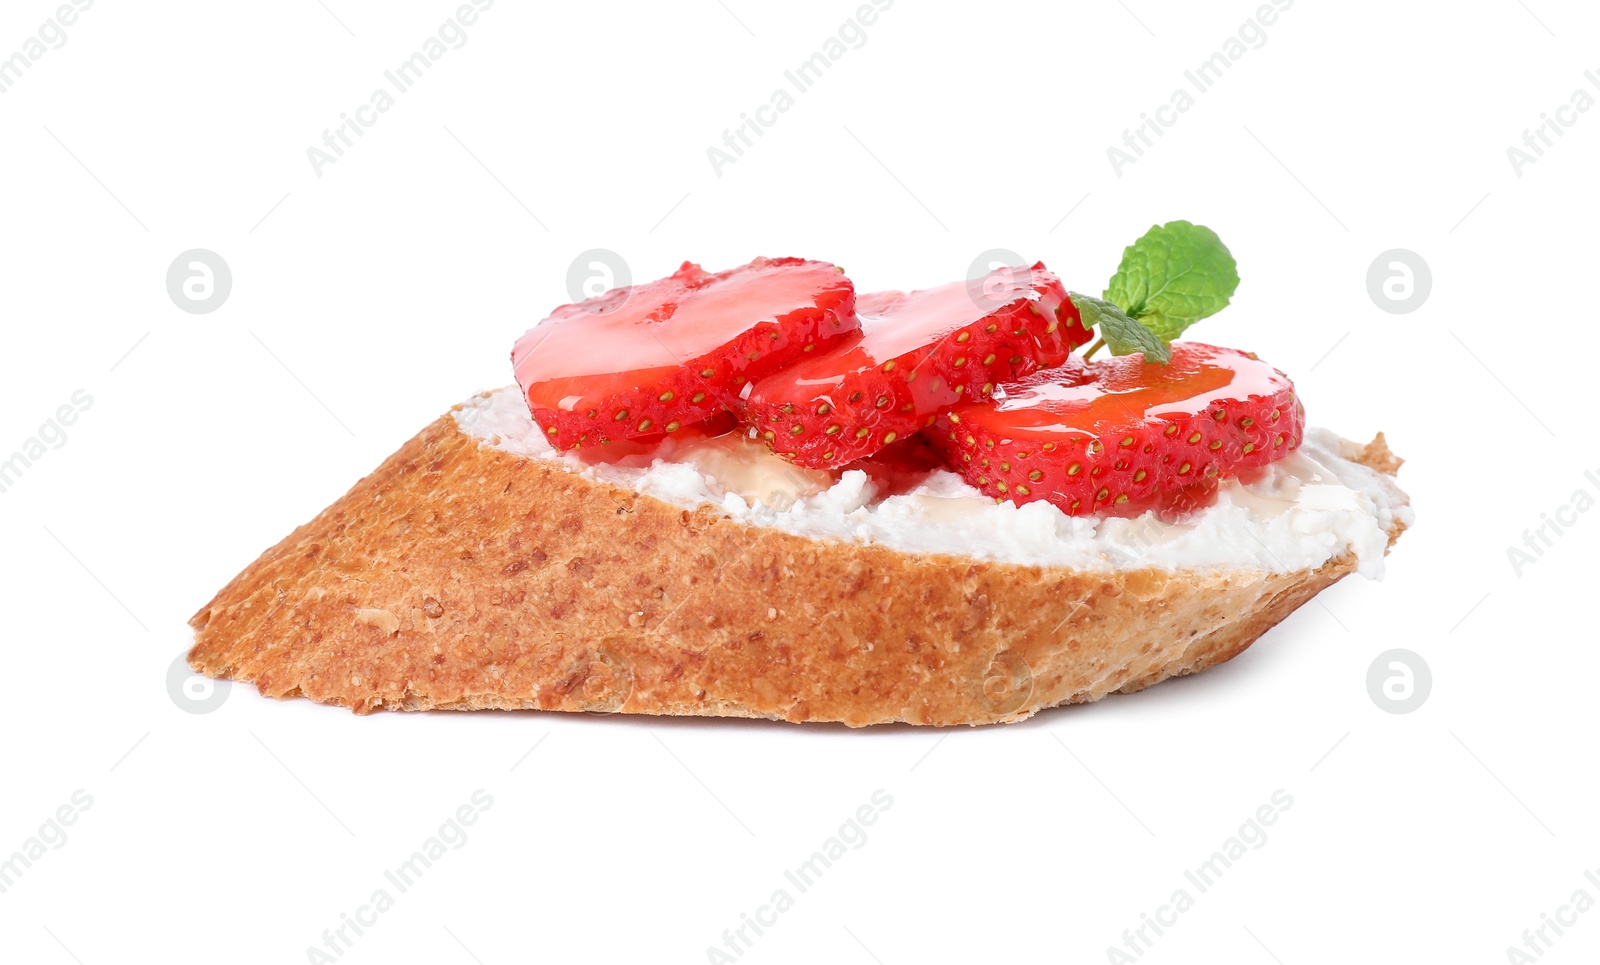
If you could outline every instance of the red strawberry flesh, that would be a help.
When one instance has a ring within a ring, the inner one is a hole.
[[[745,266],[713,274],[687,261],[675,274],[655,282],[617,289],[577,305],[562,306],[518,340],[511,356],[517,378],[535,420],[559,448],[585,447],[670,432],[736,406],[748,382],[766,377],[857,329],[854,288],[838,267],[826,263],[793,258],[758,259]]]
[[[966,398],[986,398],[998,384],[1061,363],[1090,338],[1059,279],[1038,263],[1031,268],[1002,268],[975,282],[958,282],[923,291],[874,293],[857,298],[860,332],[844,337],[828,351],[806,359],[756,384],[743,410],[746,424],[778,453],[801,466],[832,469],[861,459],[929,425],[934,416]]]
[[[1149,509],[1168,511],[1192,508],[1209,500],[1219,479],[1281,459],[1301,444],[1305,415],[1288,378],[1251,354],[1190,342],[1173,343],[1170,364],[1145,363],[1140,354],[1087,363],[1079,361],[1005,385],[1001,398],[970,401],[952,409],[928,434],[953,468],[987,495],[1020,503],[1045,499],[1070,515],[1135,515]]]

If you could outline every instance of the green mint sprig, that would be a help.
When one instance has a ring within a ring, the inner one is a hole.
[[[1101,299],[1076,293],[1069,293],[1086,327],[1098,327],[1099,340],[1085,355],[1092,356],[1103,344],[1114,356],[1143,352],[1147,360],[1165,364],[1171,358],[1168,344],[1195,322],[1226,307],[1239,283],[1235,259],[1212,230],[1182,220],[1155,226],[1126,250]]]
[[[1126,314],[1119,306],[1108,301],[1072,292],[1070,297],[1079,311],[1084,327],[1098,329],[1100,342],[1110,349],[1113,355],[1124,355],[1142,351],[1147,361],[1165,363],[1170,361],[1171,353],[1167,343],[1139,321]],[[1087,354],[1092,355],[1096,347],[1092,347]]]

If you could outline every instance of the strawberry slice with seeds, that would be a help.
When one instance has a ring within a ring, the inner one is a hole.
[[[644,438],[672,432],[736,406],[748,385],[812,353],[824,353],[834,341],[857,329],[854,287],[837,266],[798,258],[756,259],[747,265],[713,274],[688,261],[670,277],[646,284],[616,289],[579,304],[562,306],[519,339],[512,352],[513,368],[534,419],[560,449],[603,445],[614,440]]]
[[[1061,363],[1090,337],[1059,279],[1040,264],[1030,267],[1003,268],[975,282],[958,282],[923,291],[874,293],[857,298],[861,328],[832,347],[756,384],[742,412],[749,430],[790,461],[811,468],[834,468],[865,457],[931,424],[935,416],[966,398],[986,398],[997,385]]]
[[[989,496],[1018,503],[1045,499],[1070,515],[1136,515],[1146,510],[1180,512],[1210,502],[1218,480],[1284,457],[1301,444],[1305,414],[1289,379],[1253,354],[1191,342],[1172,343],[1170,364],[1147,363],[1137,354],[1093,362],[1074,359],[1068,365],[1005,385],[995,398],[974,400],[952,408],[928,434],[952,468]]]

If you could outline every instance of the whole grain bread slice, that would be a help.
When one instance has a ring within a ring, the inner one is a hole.
[[[215,677],[253,682],[268,697],[302,696],[356,710],[526,709],[836,721],[855,726],[900,721],[931,726],[1023,720],[1040,709],[1136,690],[1228,660],[1316,594],[1355,569],[1351,555],[1302,571],[1132,569],[1085,571],[903,553],[881,546],[812,539],[736,522],[709,506],[690,511],[580,475],[551,460],[523,458],[483,445],[447,414],[431,424],[334,504],[254,561],[193,617],[192,668]],[[1390,475],[1399,465],[1380,436],[1346,456]]]

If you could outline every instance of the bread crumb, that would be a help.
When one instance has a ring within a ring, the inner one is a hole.
[[[376,627],[386,635],[395,635],[399,627],[399,620],[397,616],[388,610],[379,608],[358,608],[355,615],[359,622]]]

